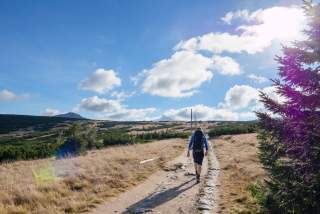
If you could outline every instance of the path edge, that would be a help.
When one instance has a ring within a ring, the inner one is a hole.
[[[210,146],[207,157],[208,161],[207,173],[204,179],[204,181],[199,191],[199,195],[198,199],[196,203],[196,207],[200,212],[202,214],[216,213],[217,211],[219,195],[219,180],[218,180],[220,168],[218,160],[214,152],[212,145],[210,141]]]

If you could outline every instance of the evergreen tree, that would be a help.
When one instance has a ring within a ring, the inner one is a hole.
[[[320,99],[320,4],[314,5],[310,2],[305,2],[305,12],[309,20],[305,33],[308,38],[304,41],[294,42],[292,46],[283,48],[283,55],[276,58],[279,64],[279,79],[273,80],[275,86],[278,94],[285,98],[284,102],[280,103],[272,99],[265,94],[261,92],[261,100],[269,113],[257,113],[262,127],[263,128],[259,135],[260,143],[260,158],[263,164],[270,174],[270,178],[266,183],[266,197],[264,203],[270,213],[320,213]]]

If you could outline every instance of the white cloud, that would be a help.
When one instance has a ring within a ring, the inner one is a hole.
[[[96,113],[95,119],[103,119],[123,121],[146,120],[172,120],[185,121],[190,119],[190,110],[192,107],[196,120],[209,120],[225,121],[246,120],[251,120],[256,119],[255,113],[252,111],[267,111],[259,100],[259,91],[262,91],[266,93],[273,99],[281,103],[285,100],[276,93],[276,89],[272,86],[259,89],[246,85],[235,85],[228,90],[225,95],[224,101],[216,106],[207,106],[202,104],[164,111],[158,118],[154,113],[156,112],[156,108],[129,108],[121,103],[121,100],[111,100],[95,96],[88,98],[82,99],[78,107]]]
[[[281,104],[285,102],[286,98],[281,96],[277,92],[276,87],[272,86],[267,87],[263,88],[256,88],[246,85],[235,85],[228,90],[225,95],[224,102],[220,103],[219,104],[218,106],[222,108],[226,108],[236,110],[245,109],[249,109],[252,111],[267,111],[264,107],[263,103],[260,102],[260,91],[265,93],[272,99]]]
[[[0,101],[8,101],[15,100],[17,97],[14,93],[8,90],[4,89],[5,90],[1,90],[0,93]]]
[[[235,85],[227,91],[225,95],[224,102],[222,105],[233,109],[242,109],[247,107],[251,104],[256,103],[257,100],[259,96],[259,93],[257,89],[247,85]]]
[[[276,89],[272,86],[263,88],[262,89],[256,88],[246,85],[235,85],[228,90],[225,95],[224,102],[218,104],[218,106],[208,106],[200,104],[198,105],[187,107],[175,109],[171,109],[164,112],[160,118],[160,120],[190,120],[190,109],[192,108],[195,117],[199,120],[220,120],[224,121],[245,120],[252,120],[256,119],[256,114],[252,111],[266,111],[263,105],[259,100],[259,90],[264,92],[273,99],[281,103],[284,102],[285,99],[276,93]]]
[[[133,109],[129,109],[125,108],[118,112],[115,112],[111,114],[105,115],[102,117],[105,119],[111,120],[130,121],[144,121],[153,120],[153,117],[151,117],[151,114],[155,112],[157,110],[154,108],[149,108]]]
[[[246,85],[235,85],[228,90],[225,95],[224,102],[218,104],[218,106],[208,106],[200,104],[198,105],[186,107],[175,109],[171,109],[166,111],[161,115],[160,120],[179,120],[185,121],[190,120],[190,110],[192,109],[196,120],[220,120],[224,121],[247,120],[252,120],[256,119],[256,114],[252,111],[266,111],[263,104],[259,100],[259,91],[263,91],[269,96],[280,103],[284,103],[285,99],[276,93],[276,88],[272,86],[263,88],[262,89],[256,88]]]
[[[225,16],[221,18],[222,21],[230,25],[234,15],[233,16],[233,12],[229,12],[225,14]]]
[[[3,101],[14,101],[27,98],[30,96],[27,94],[18,95],[13,92],[6,89],[4,89],[0,91],[0,102]]]
[[[226,57],[215,55],[210,58],[200,54],[190,51],[177,51],[170,58],[162,60],[154,64],[152,68],[148,70],[144,70],[131,79],[136,82],[139,82],[143,77],[142,88],[144,92],[159,96],[168,97],[185,97],[192,96],[203,83],[211,80],[213,76],[213,70],[223,75],[235,75],[240,74],[240,65],[235,60],[230,57],[224,56]]]
[[[271,7],[273,8],[261,9],[250,13],[245,10],[232,13],[234,12],[227,13],[223,19],[228,23],[233,19],[242,17],[241,18],[248,21],[251,20],[255,22],[246,25],[242,25],[237,28],[240,33],[239,35],[227,33],[213,32],[184,41],[182,41],[176,45],[175,50],[190,50],[194,51],[203,50],[210,51],[214,53],[228,52],[233,53],[238,53],[245,52],[249,54],[254,54],[258,52],[262,52],[263,50],[271,45],[273,41],[285,42],[303,38],[302,30],[305,25],[306,19],[302,9],[297,7]]]
[[[43,111],[42,115],[47,116],[54,116],[62,113],[59,111],[61,110],[49,108],[46,108],[44,112]]]
[[[138,109],[134,108],[127,108],[127,106],[122,105],[121,101],[119,100],[113,100],[101,98],[94,96],[93,97],[87,98],[82,99],[79,105],[79,107],[87,111],[93,112],[97,112],[96,119],[120,120],[150,120],[151,118],[151,114],[155,112],[157,110],[154,108],[142,108]]]
[[[121,79],[117,77],[116,71],[112,70],[107,70],[100,68],[95,71],[91,76],[84,80],[80,83],[80,88],[84,90],[88,90],[96,92],[102,94],[112,89],[117,86],[121,86]]]
[[[254,15],[255,13],[250,14],[248,10],[244,9],[245,10],[240,10],[234,11],[236,12],[231,11],[225,14],[225,16],[220,19],[226,23],[226,24],[230,25],[234,19],[241,19],[247,21],[253,20],[255,16]]]
[[[274,7],[256,11],[251,14],[251,15],[255,21],[259,22],[259,24],[245,25],[239,27],[239,29],[244,31],[244,34],[251,35],[256,35],[261,38],[267,40],[276,40],[284,41],[298,39],[302,39],[304,36],[302,31],[305,26],[306,22],[306,17],[304,16],[304,12],[302,8],[298,7]]]
[[[111,96],[117,99],[117,100],[121,100],[122,101],[134,95],[135,93],[135,91],[131,92],[119,91],[115,91],[111,93]]]
[[[254,53],[263,51],[267,47],[271,44],[269,40],[266,41],[261,39],[256,36],[244,35],[236,35],[227,33],[213,32],[204,35],[192,38],[186,41],[181,41],[176,45],[175,50],[186,50],[193,51],[204,50],[209,51],[215,53],[220,53],[224,52],[237,53],[246,52],[250,54],[254,54]]]
[[[261,9],[253,12],[251,13],[246,9],[242,10],[232,11],[226,13],[224,17],[221,18],[221,20],[225,22],[225,23],[229,25],[233,23],[231,22],[236,19],[238,19],[242,20],[247,21],[247,22],[252,21],[256,19],[257,13],[260,13],[262,11]]]
[[[145,76],[147,72],[147,70],[143,70],[143,71],[138,73],[138,74],[135,75],[130,77],[131,82],[132,81],[135,86],[138,85],[138,84]]]
[[[155,95],[167,97],[185,97],[193,95],[198,87],[203,83],[212,79],[213,75],[210,69],[212,62],[210,58],[188,51],[180,51],[175,53],[168,59],[164,59],[154,64],[152,68],[148,70],[143,71],[145,78],[142,84],[143,91],[150,94]]]
[[[303,34],[302,32],[306,19],[301,8],[295,7],[271,7],[273,8],[261,9],[251,12],[247,10],[241,10],[228,13],[221,19],[230,24],[235,19],[240,19],[245,21],[247,25],[241,25],[237,27],[238,34],[214,32],[191,38],[185,41],[180,41],[174,48],[175,52],[170,58],[164,59],[154,64],[151,69],[146,69],[130,79],[136,84],[143,80],[142,84],[142,88],[144,92],[154,95],[166,97],[186,97],[194,95],[203,83],[212,80],[214,70],[223,75],[236,75],[241,73],[240,65],[232,57],[216,55],[223,52],[236,53],[244,53],[253,54],[264,51],[268,47],[275,41],[282,42],[301,38]],[[250,75],[249,78],[261,82],[266,81],[261,77]],[[208,51],[215,54],[211,58],[203,55],[201,51]]]
[[[247,75],[247,77],[255,82],[259,83],[263,83],[268,82],[268,79],[265,77],[254,74],[251,74]]]
[[[213,70],[215,70],[224,75],[236,75],[240,74],[240,66],[233,58],[225,56],[226,57],[222,57],[218,55],[214,55],[212,58],[213,62],[212,66]]]
[[[113,112],[118,111],[122,109],[122,107],[119,101],[115,100],[111,100],[102,98],[99,98],[98,96],[95,96],[91,97],[82,99],[80,103],[80,107],[88,111],[97,112]]]
[[[160,120],[167,120],[186,121],[190,120],[190,112],[191,108],[193,110],[193,114],[197,121],[205,121],[209,120],[222,121],[246,120],[250,120],[255,118],[255,117],[254,113],[248,112],[235,112],[229,109],[225,108],[220,108],[212,107],[200,104],[193,106],[176,109],[171,109],[167,111],[164,112],[161,117]]]

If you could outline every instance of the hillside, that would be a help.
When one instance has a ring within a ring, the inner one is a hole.
[[[0,114],[0,134],[4,134],[7,133],[21,129],[26,129],[31,127],[35,130],[46,130],[52,128],[58,124],[61,123],[68,121],[75,121],[80,120],[79,118],[58,117],[40,116],[24,115],[4,114]]]
[[[78,114],[73,112],[68,112],[68,113],[56,115],[54,117],[66,118],[77,119],[87,119]]]

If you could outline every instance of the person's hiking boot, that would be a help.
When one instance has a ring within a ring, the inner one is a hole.
[[[200,183],[200,175],[197,174],[196,177],[197,183]]]

